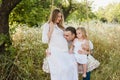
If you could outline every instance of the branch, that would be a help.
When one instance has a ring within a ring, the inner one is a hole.
[[[73,12],[79,8],[75,6],[77,6],[81,4],[79,3],[76,4],[72,3],[72,0],[69,0],[69,6],[67,7],[62,6],[61,9],[62,7],[64,15],[65,21],[66,19],[69,15],[72,11]]]

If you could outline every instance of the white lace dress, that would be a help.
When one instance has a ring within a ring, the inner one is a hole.
[[[78,79],[77,63],[76,62],[73,54],[69,54],[68,51],[68,44],[66,40],[63,35],[63,30],[62,30],[56,25],[54,25],[54,31],[53,31],[49,45],[49,50],[51,53],[52,54],[48,57],[47,58],[49,65],[50,70],[51,80],[78,80]],[[48,34],[49,28],[49,24],[47,23],[43,25],[42,40],[45,43],[49,42],[48,41],[47,32]]]

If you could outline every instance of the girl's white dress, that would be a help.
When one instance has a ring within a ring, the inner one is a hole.
[[[78,80],[78,77],[77,64],[75,60],[75,58],[73,54],[69,54],[68,51],[68,44],[66,40],[63,35],[63,30],[62,30],[56,25],[54,25],[54,30],[51,37],[49,45],[49,50],[51,53],[51,55],[47,57],[47,58],[49,65],[50,70],[51,80]],[[47,23],[43,25],[42,40],[44,43],[48,43],[48,38],[47,34],[49,30],[49,24]]]
[[[76,54],[74,54],[77,62],[81,64],[87,64],[87,55],[85,54],[79,54],[78,51],[81,50],[82,50],[82,44],[86,43],[85,42],[85,40],[81,41],[80,41],[77,39],[75,39],[73,44],[74,46],[74,53]]]

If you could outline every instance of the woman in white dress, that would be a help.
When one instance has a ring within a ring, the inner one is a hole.
[[[59,9],[54,9],[51,14],[49,21],[43,25],[42,39],[43,43],[48,43],[49,48],[48,46],[47,58],[50,70],[51,80],[78,80],[77,62],[76,64],[76,62],[73,54],[69,54],[68,45],[67,41],[66,40],[63,35],[63,29],[64,31],[63,22],[63,16]]]

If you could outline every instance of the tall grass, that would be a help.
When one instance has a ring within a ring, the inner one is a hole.
[[[93,56],[101,62],[100,67],[95,70],[91,72],[91,80],[120,80],[120,53],[119,55],[120,47],[120,34],[119,36],[120,28],[120,24],[104,23],[98,22],[94,21],[96,22],[89,22],[89,24],[85,23],[80,23],[80,24],[73,22],[67,23],[69,27],[69,25],[71,25],[75,27],[79,27],[80,26],[85,27],[88,33],[88,35],[89,39],[93,42],[94,46],[94,52]]]
[[[47,47],[47,45],[41,43],[41,28],[28,28],[27,25],[21,25],[17,27],[11,36],[12,40],[12,45],[13,45],[15,49],[15,53],[11,54],[0,55],[1,59],[0,60],[0,80],[50,80],[50,75],[43,72],[42,69],[42,65],[43,59],[45,56],[45,50]],[[96,70],[92,71],[91,76],[91,80],[120,80],[120,53],[119,55],[120,47],[120,36],[119,34],[120,30],[120,26],[115,24],[91,23],[90,22],[89,29],[89,37],[92,42],[93,42],[94,46],[94,57],[100,61],[101,65]],[[81,24],[81,26],[86,26],[86,24]],[[81,78],[79,79],[81,80]]]
[[[120,80],[120,54],[119,55],[120,47],[120,37],[119,33],[120,29],[120,25],[118,24],[110,24],[102,23],[98,22],[100,23],[90,23],[89,27],[90,28],[86,27],[86,29],[89,29],[89,35],[90,41],[91,39],[94,45],[94,53],[93,55],[99,60],[101,64],[99,68],[93,71],[91,75],[91,80]],[[88,26],[86,24],[82,24],[82,26]]]
[[[11,37],[13,41],[12,40],[12,45],[13,45],[15,49],[15,53],[8,55],[4,55],[0,56],[2,59],[0,61],[0,80],[49,80],[49,75],[44,73],[42,70],[42,65],[43,59],[45,55],[44,56],[44,52],[47,47],[47,46],[42,44],[41,41],[41,29],[39,28],[29,28],[25,25],[21,25],[16,28],[14,32],[11,36]]]

